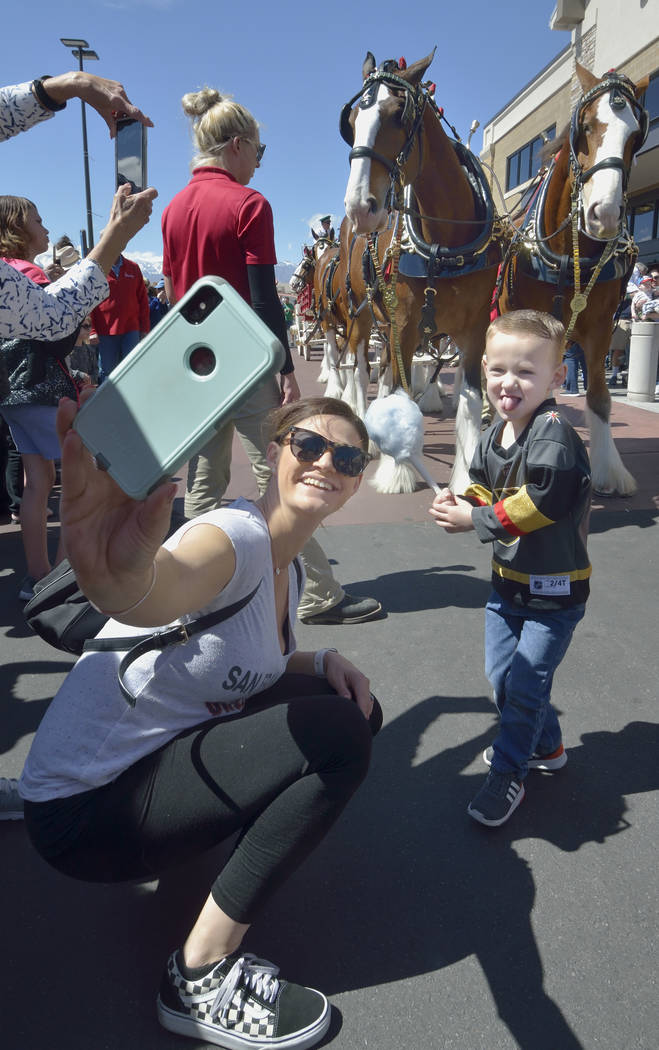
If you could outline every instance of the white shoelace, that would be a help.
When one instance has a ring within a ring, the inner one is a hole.
[[[279,968],[265,959],[260,959],[251,953],[246,953],[238,958],[222,982],[219,988],[210,1013],[214,1019],[219,1014],[226,1015],[234,995],[242,979],[246,985],[267,1002],[273,1002],[279,989],[279,982],[277,978]]]

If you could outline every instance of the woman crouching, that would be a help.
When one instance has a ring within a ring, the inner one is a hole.
[[[77,406],[63,400],[57,414],[62,449],[62,526],[64,543],[82,590],[97,607],[112,616],[101,635],[131,635],[180,620],[184,623],[250,598],[233,616],[180,644],[142,655],[125,674],[136,706],[127,705],[116,677],[122,653],[92,652],[82,656],[57,693],[36,735],[20,782],[28,831],[37,850],[54,868],[78,879],[103,882],[152,877],[240,832],[238,843],[219,875],[185,943],[168,959],[157,1003],[159,1021],[168,1029],[225,1047],[275,1045],[309,1047],[322,1038],[330,1022],[330,1006],[321,992],[283,981],[274,965],[239,948],[258,910],[326,835],[367,773],[373,736],[383,719],[366,677],[334,649],[298,653],[292,626],[304,580],[298,553],[322,521],[357,492],[368,458],[368,435],[361,420],[341,401],[312,397],[277,410],[267,453],[273,476],[263,497],[200,515],[164,543],[176,486],[164,484],[140,504],[127,497],[105,472],[99,471],[71,427]]]

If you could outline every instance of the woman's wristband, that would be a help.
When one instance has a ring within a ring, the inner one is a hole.
[[[325,677],[325,657],[330,652],[338,652],[338,650],[332,647],[317,650],[314,655],[314,674],[319,677]]]
[[[112,612],[107,610],[101,609],[92,602],[90,602],[94,609],[103,615],[115,618],[126,615],[137,608],[150,596],[154,589],[157,577],[157,566],[155,560],[152,565],[153,573],[151,582],[145,594],[137,601],[129,607],[120,611],[116,611]]]
[[[51,79],[50,75],[44,75],[34,80],[31,85],[32,91],[35,97],[44,108],[52,112],[57,112],[63,110],[66,106],[66,101],[59,103],[53,100],[44,87],[44,80]]]

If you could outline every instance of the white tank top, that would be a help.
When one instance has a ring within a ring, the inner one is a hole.
[[[86,653],[78,660],[56,694],[36,734],[20,780],[20,793],[25,800],[40,801],[73,795],[110,782],[143,756],[152,752],[186,729],[211,718],[225,716],[242,710],[248,697],[273,685],[283,673],[296,645],[293,630],[299,598],[297,573],[293,564],[289,568],[289,649],[282,655],[278,636],[269,532],[262,514],[248,501],[240,499],[229,508],[209,512],[185,524],[164,545],[173,550],[185,533],[200,522],[221,528],[232,541],[236,558],[235,574],[219,596],[203,609],[182,618],[183,622],[225,607],[248,595],[262,579],[259,589],[249,603],[234,616],[181,645],[171,645],[165,651],[145,653],[128,669],[126,680],[137,699],[135,708],[129,707],[120,690],[116,674],[124,652]],[[132,635],[152,632],[109,620],[98,637]]]

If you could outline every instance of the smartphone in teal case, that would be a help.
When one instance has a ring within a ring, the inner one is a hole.
[[[281,343],[232,286],[220,278],[211,276],[200,279],[123,361],[115,369],[78,413],[73,425],[100,468],[106,470],[128,496],[141,501],[205,445],[232,412],[265,380],[280,371],[286,357]]]

